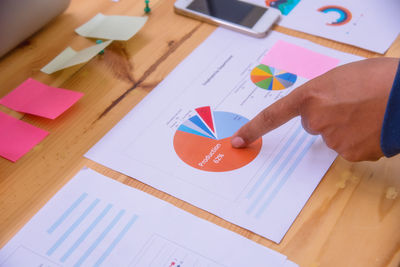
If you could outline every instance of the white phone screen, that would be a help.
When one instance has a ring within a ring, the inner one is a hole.
[[[256,23],[263,15],[268,9],[263,7],[254,5],[236,0],[195,0],[189,4],[187,8],[191,10],[195,11],[214,17],[237,24],[250,28],[252,28]]]

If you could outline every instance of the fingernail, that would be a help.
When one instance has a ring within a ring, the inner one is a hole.
[[[236,148],[240,148],[240,147],[244,146],[245,142],[244,142],[243,138],[239,137],[240,136],[236,136],[232,138],[231,142],[232,146]]]

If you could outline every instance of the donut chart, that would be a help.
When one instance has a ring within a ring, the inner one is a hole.
[[[250,163],[260,152],[262,144],[262,139],[260,138],[246,148],[238,149],[232,148],[229,138],[249,120],[242,116],[234,113],[221,111],[212,111],[209,105],[195,109],[197,114],[184,122],[179,126],[175,133],[173,143],[175,151],[179,158],[188,165],[194,168],[205,171],[214,172],[224,172],[234,170],[242,167]]]
[[[282,90],[287,88],[294,84],[298,77],[294,74],[281,70],[262,64],[260,64],[253,69],[250,74],[251,79],[254,84],[263,89],[270,90]]]
[[[339,16],[338,17],[336,20],[325,24],[332,26],[339,26],[343,25],[347,23],[352,19],[352,15],[350,11],[349,10],[345,8],[340,6],[331,5],[329,6],[324,6],[318,9],[318,11],[325,13],[335,13]]]

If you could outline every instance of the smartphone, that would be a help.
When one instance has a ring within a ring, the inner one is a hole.
[[[276,9],[268,8],[237,0],[177,0],[174,5],[174,8],[176,13],[192,17],[204,21],[231,29],[257,37],[264,37],[273,24],[277,21],[280,16],[280,12]]]

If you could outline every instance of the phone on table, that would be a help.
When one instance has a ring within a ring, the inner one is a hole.
[[[181,14],[214,24],[219,25],[244,33],[257,37],[264,37],[273,24],[277,21],[280,16],[280,12],[276,9],[268,8],[252,4],[247,2],[235,0],[177,0],[174,5],[175,12]]]

